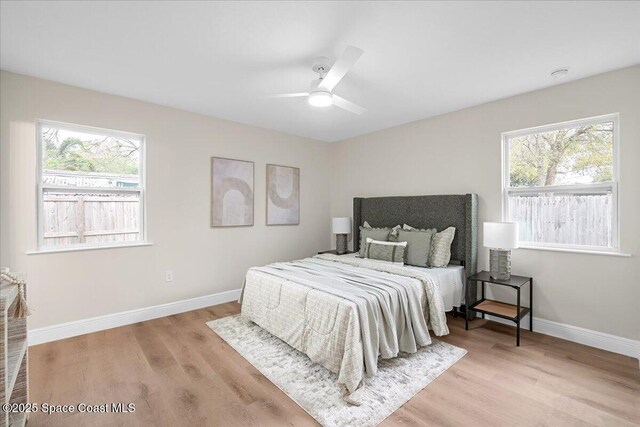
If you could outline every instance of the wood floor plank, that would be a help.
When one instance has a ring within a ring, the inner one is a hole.
[[[241,307],[235,302],[32,347],[29,354],[31,402],[61,404],[127,402],[136,403],[136,412],[127,414],[31,414],[30,424],[34,426],[278,426],[318,426],[317,422],[205,325],[206,321],[239,313]],[[468,354],[384,421],[381,426],[460,426],[464,425],[497,426],[625,426],[640,425],[640,373],[637,360],[544,335],[523,331],[521,347],[515,347],[512,327],[484,320],[473,321],[471,331],[465,331],[463,319],[449,318],[450,335],[439,339],[466,349]]]

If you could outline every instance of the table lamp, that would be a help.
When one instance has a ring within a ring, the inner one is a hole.
[[[336,254],[341,255],[347,253],[347,235],[352,232],[352,223],[350,217],[333,217],[332,220],[332,233],[336,235]]]
[[[490,248],[490,274],[491,278],[501,280],[509,280],[511,276],[511,249],[518,248],[518,223],[510,222],[484,222],[483,227],[483,246]]]

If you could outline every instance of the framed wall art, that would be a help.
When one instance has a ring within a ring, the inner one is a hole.
[[[268,164],[266,165],[266,185],[267,189],[266,212],[266,221],[267,225],[298,225],[300,222],[300,168]]]
[[[212,193],[211,202],[211,227],[254,226],[254,163],[249,161],[212,157],[211,162],[211,189]]]

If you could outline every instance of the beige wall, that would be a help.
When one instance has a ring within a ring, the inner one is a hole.
[[[501,132],[618,112],[620,116],[620,222],[622,251],[633,254],[630,258],[520,249],[513,252],[513,268],[515,273],[534,276],[535,280],[534,304],[536,317],[634,339],[640,339],[640,324],[637,306],[640,298],[640,179],[640,65],[625,69],[498,101],[350,139],[332,145],[334,176],[332,187],[332,214],[350,216],[353,196],[421,195],[477,192],[480,200],[479,213],[480,221],[501,221]],[[481,247],[479,268],[488,268],[488,249]]]
[[[226,121],[5,72],[0,77],[1,149],[0,263],[27,272],[30,286],[29,299],[34,312],[28,323],[31,329],[239,288],[247,266],[310,255],[332,243],[329,225],[330,215],[351,215],[352,196],[440,194],[474,192],[480,195],[480,220],[500,220],[500,132],[616,112],[621,114],[621,170],[620,203],[622,251],[633,254],[632,258],[549,252],[521,249],[514,252],[514,271],[536,277],[536,317],[640,340],[636,305],[640,298],[640,220],[640,169],[640,66],[629,68],[370,134],[331,145]],[[153,246],[50,254],[25,255],[36,246],[35,209],[35,118],[54,120],[146,134],[147,140],[148,237]],[[209,157],[214,155],[255,161],[255,226],[247,228],[209,229]],[[270,162],[301,167],[301,226],[266,227],[264,223],[265,164]],[[487,268],[487,249],[480,248],[480,268]],[[175,282],[164,283],[164,270],[174,270]]]
[[[30,329],[112,313],[155,305],[240,288],[246,269],[250,266],[311,255],[328,246],[330,207],[330,173],[328,144],[195,114],[10,73],[2,72],[0,80],[1,142],[1,264],[28,273],[29,299],[34,314],[28,319]],[[147,213],[148,237],[153,246],[32,255],[24,254],[36,248],[35,169],[35,133],[34,122],[36,118],[80,124],[145,134],[147,143]],[[214,229],[209,228],[210,181],[210,157],[214,155],[255,161],[255,227]],[[265,226],[265,166],[266,162],[301,167],[301,224],[297,226]],[[174,270],[175,280],[171,283],[164,282],[164,270]]]

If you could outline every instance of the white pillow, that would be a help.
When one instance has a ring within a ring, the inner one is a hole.
[[[366,241],[366,243],[372,243],[386,245],[407,246],[407,242],[399,242],[383,241],[375,240],[371,238],[367,238]]]

